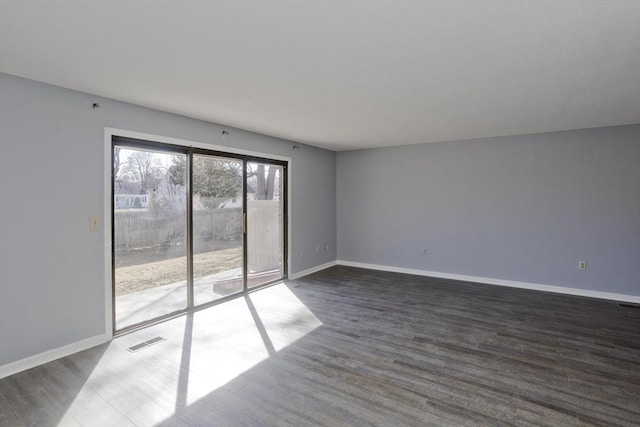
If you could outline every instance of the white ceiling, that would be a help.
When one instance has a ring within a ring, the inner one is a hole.
[[[640,122],[640,1],[607,0],[603,1],[337,1],[24,1],[0,0],[0,71],[98,95],[336,150],[543,132]]]

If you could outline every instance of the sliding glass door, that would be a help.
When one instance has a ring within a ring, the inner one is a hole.
[[[186,217],[187,199],[184,185],[176,185],[176,180],[186,182],[186,171],[176,172],[174,176],[168,173],[173,165],[187,162],[185,154],[146,149],[115,146],[114,151],[113,190],[113,266],[115,306],[115,329],[119,329],[186,309],[188,305],[187,274],[187,222]]]
[[[286,162],[138,140],[113,136],[112,203],[112,237],[114,332],[124,331],[234,297],[254,288],[286,278]]]
[[[194,301],[197,306],[229,295],[243,291],[244,278],[243,273],[243,172],[243,164],[242,160],[195,154],[193,158],[193,208],[192,212],[193,224],[193,255]]]
[[[277,279],[283,276],[284,226],[283,183],[283,166],[277,165],[253,162],[247,162],[247,247],[248,287],[254,287]]]

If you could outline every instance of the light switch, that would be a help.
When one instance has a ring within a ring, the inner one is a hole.
[[[90,218],[90,229],[93,230],[98,230],[100,225],[99,223],[99,219],[97,216],[93,216],[91,217]]]

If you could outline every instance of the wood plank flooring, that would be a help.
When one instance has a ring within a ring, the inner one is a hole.
[[[640,426],[640,309],[620,306],[617,302],[337,266],[296,280],[263,289],[236,300],[117,338],[111,342],[0,380],[0,426],[62,425],[75,426],[210,426],[314,425],[393,426],[505,425],[528,426]],[[126,348],[160,335],[167,340],[131,353]]]

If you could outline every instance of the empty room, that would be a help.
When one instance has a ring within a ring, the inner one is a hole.
[[[210,1],[0,0],[0,426],[636,426],[640,425],[640,0]]]

